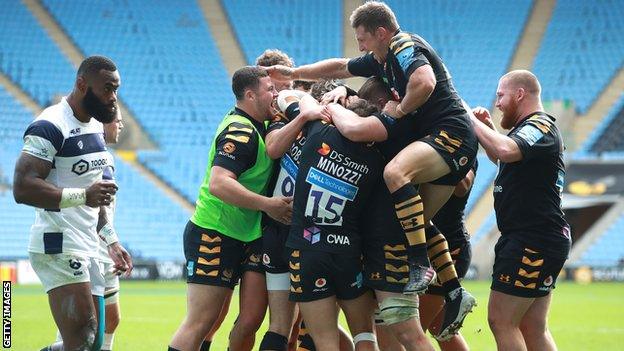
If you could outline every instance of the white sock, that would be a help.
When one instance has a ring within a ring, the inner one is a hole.
[[[114,335],[115,334],[111,334],[105,333],[104,336],[104,341],[102,345],[101,350],[112,350]]]

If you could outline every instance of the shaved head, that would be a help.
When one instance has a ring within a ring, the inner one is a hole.
[[[541,87],[539,82],[537,78],[534,74],[527,70],[514,70],[504,75],[501,79],[501,81],[505,80],[510,86],[517,89],[522,87],[526,93],[535,96],[539,96],[541,92]]]

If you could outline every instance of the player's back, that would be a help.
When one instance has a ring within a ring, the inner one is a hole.
[[[288,241],[290,247],[315,249],[332,252],[359,252],[359,218],[366,202],[381,175],[383,167],[381,154],[371,145],[349,141],[341,135],[335,127],[324,122],[317,121],[310,123],[306,142],[303,147],[297,179],[293,210],[292,226]]]

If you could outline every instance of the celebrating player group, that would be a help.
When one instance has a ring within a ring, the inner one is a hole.
[[[209,350],[212,338],[227,314],[234,287],[240,283],[240,311],[229,337],[229,351],[268,350],[435,350],[426,333],[433,335],[442,350],[469,350],[469,346],[460,333],[463,322],[478,302],[461,284],[471,262],[470,236],[464,225],[464,210],[478,167],[476,159],[479,143],[499,169],[495,184],[495,209],[501,236],[497,244],[487,319],[499,350],[556,350],[546,322],[555,282],[570,249],[569,228],[560,209],[563,143],[554,118],[543,111],[538,80],[530,71],[511,71],[499,79],[496,104],[503,114],[501,125],[509,134],[498,133],[486,108],[470,108],[454,88],[450,73],[434,49],[420,36],[401,30],[392,10],[382,2],[370,1],[357,8],[349,17],[362,57],[334,58],[299,67],[280,49],[265,50],[253,66],[242,67],[231,77],[235,103],[218,127],[208,155],[208,165],[193,215],[184,229],[184,250],[187,272],[187,313],[168,345],[170,351]],[[105,332],[101,297],[104,285],[116,292],[119,284],[105,284],[99,263],[105,255],[96,245],[108,246],[110,271],[129,272],[132,268],[131,258],[119,244],[107,210],[118,187],[105,176],[113,162],[104,147],[102,123],[114,121],[119,74],[111,61],[103,57],[90,57],[79,70],[74,93],[46,111],[26,130],[24,150],[15,171],[23,180],[15,183],[16,200],[39,208],[30,246],[30,260],[45,286],[61,338],[46,350],[100,350]],[[338,80],[356,76],[368,78],[357,92]],[[257,344],[255,337],[269,307],[269,329]],[[346,317],[349,333],[337,324],[340,309]],[[82,167],[76,159],[87,159]]]

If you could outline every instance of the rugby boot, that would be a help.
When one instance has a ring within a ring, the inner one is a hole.
[[[405,286],[403,290],[403,294],[410,295],[419,294],[423,294],[427,289],[429,285],[435,280],[436,276],[436,272],[432,267],[419,265],[415,263],[409,263],[409,279]]]
[[[476,306],[476,301],[474,297],[462,287],[460,287],[450,292],[445,298],[445,311],[443,323],[440,328],[440,333],[434,337],[440,341],[446,341],[450,339],[459,332],[459,330],[462,326],[464,320],[468,313],[472,312],[473,307]]]

